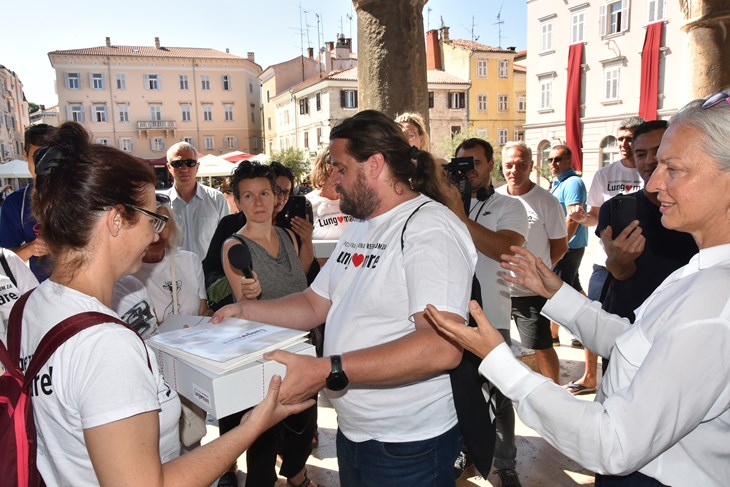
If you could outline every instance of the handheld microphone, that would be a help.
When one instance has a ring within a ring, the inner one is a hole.
[[[246,278],[253,278],[252,267],[252,260],[250,252],[246,245],[240,244],[242,245],[235,245],[229,249],[228,256],[231,266],[241,271]]]

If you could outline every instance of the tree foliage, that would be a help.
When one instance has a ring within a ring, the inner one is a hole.
[[[40,108],[40,106],[39,105],[32,102],[28,102],[29,110],[29,114],[31,114],[39,110]]]
[[[311,165],[304,151],[293,147],[289,147],[280,151],[274,151],[266,162],[270,164],[273,161],[277,161],[287,167],[291,168],[295,172],[297,181],[301,181],[311,170]]]

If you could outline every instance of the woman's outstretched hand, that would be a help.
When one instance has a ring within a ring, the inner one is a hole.
[[[514,254],[501,254],[502,262],[501,267],[511,272],[503,274],[506,281],[526,287],[537,294],[548,299],[552,298],[563,284],[561,278],[545,265],[543,261],[524,248],[516,246],[511,246],[510,249]]]

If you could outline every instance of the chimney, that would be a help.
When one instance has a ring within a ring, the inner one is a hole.
[[[440,70],[442,69],[440,48],[438,32],[437,30],[431,30],[426,33],[426,52],[427,70]]]
[[[106,47],[111,47],[111,42],[110,37],[106,37],[105,39],[106,43]]]
[[[230,53],[229,48],[226,48],[225,52],[228,54]]]
[[[310,59],[314,59],[314,48],[312,47],[308,47],[307,52],[308,50],[308,58]]]
[[[330,41],[326,43],[327,47],[327,50],[330,52],[334,51],[334,42],[332,41]]]
[[[448,41],[449,39],[449,27],[448,27],[445,26],[440,28],[441,38],[442,41]]]
[[[253,52],[247,52],[247,59],[252,62],[255,62],[255,53]]]
[[[155,47],[156,49],[160,49],[160,42],[159,37],[155,37]]]

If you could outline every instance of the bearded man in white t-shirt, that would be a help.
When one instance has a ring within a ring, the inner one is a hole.
[[[323,388],[338,416],[337,452],[341,485],[454,485],[453,468],[458,451],[459,430],[448,371],[460,364],[462,350],[436,331],[423,312],[427,304],[439,301],[453,318],[464,322],[477,255],[464,223],[443,204],[452,198],[442,170],[429,154],[410,146],[398,124],[381,112],[366,110],[340,122],[330,133],[331,177],[339,194],[341,210],[355,219],[344,230],[330,258],[307,290],[278,299],[241,302],[222,308],[212,317],[215,323],[229,315],[308,331],[326,321],[323,359],[277,351],[264,356],[287,365],[287,374],[278,397],[285,403],[311,397]]]

